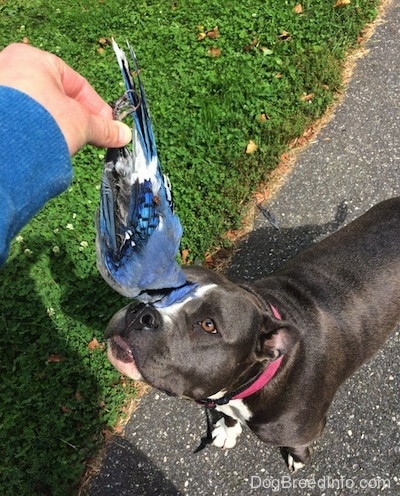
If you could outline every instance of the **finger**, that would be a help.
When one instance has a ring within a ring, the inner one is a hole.
[[[62,61],[62,60],[58,58],[59,69],[61,76],[61,81],[66,95],[80,103],[90,114],[99,115],[111,119],[112,117],[112,109],[100,96],[89,83],[86,79]]]
[[[120,121],[116,121],[93,115],[90,120],[89,127],[89,135],[87,138],[87,142],[92,145],[100,147],[115,148],[121,147],[127,145],[132,139],[132,133],[130,127]]]

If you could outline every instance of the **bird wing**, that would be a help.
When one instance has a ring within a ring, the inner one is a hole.
[[[132,75],[126,55],[113,39],[113,46],[126,88],[125,96],[117,101],[114,110],[115,118],[122,118],[123,113],[130,113],[133,118],[132,146],[107,150],[101,186],[100,203],[96,219],[97,234],[96,243],[98,269],[107,282],[117,291],[126,296],[147,301],[155,301],[169,292],[169,302],[173,293],[178,300],[188,289],[184,272],[176,260],[182,235],[182,227],[173,207],[171,185],[169,179],[162,172],[143,85],[140,78],[138,64],[134,51],[128,42],[128,47],[133,63],[135,77]]]

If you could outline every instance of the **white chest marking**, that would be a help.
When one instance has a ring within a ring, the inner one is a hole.
[[[242,424],[244,424],[252,417],[252,413],[242,399],[235,399],[230,401],[225,405],[220,405],[216,406],[216,410],[221,412],[229,416],[238,421]]]
[[[243,401],[242,399],[234,399],[223,405],[217,405],[216,410],[221,412],[244,424],[252,417],[252,413]],[[213,400],[219,399],[226,395],[227,391],[223,388],[222,390],[208,397]]]

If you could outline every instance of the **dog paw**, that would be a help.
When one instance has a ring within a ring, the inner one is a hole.
[[[287,459],[287,465],[290,472],[294,473],[301,469],[306,465],[298,460],[297,462],[289,452]]]
[[[288,448],[289,447],[282,447],[281,450],[282,455],[290,472],[294,473],[301,469],[310,462],[312,451],[312,449],[307,445]]]
[[[222,418],[215,423],[212,433],[213,439],[213,445],[224,449],[228,449],[233,448],[236,444],[237,439],[240,435],[242,431],[242,427],[240,422],[236,422],[233,426],[229,427],[226,424],[224,418]]]

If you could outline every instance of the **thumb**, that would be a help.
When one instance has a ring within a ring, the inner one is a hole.
[[[88,127],[88,131],[87,142],[92,145],[99,147],[112,148],[118,148],[127,145],[132,139],[132,132],[129,126],[122,122],[106,118],[96,115],[90,115],[90,124]]]

